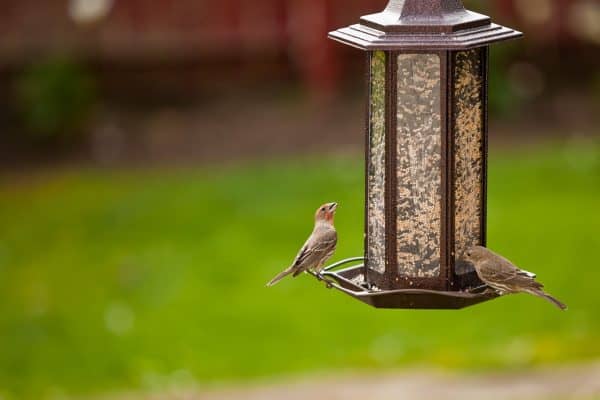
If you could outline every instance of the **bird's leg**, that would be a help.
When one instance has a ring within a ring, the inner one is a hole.
[[[313,275],[319,280],[324,282],[326,287],[327,288],[331,288],[333,287],[331,282],[330,279],[324,278],[326,277],[322,275],[320,271],[318,272],[312,272]]]
[[[484,284],[476,287],[470,288],[466,291],[469,293],[472,293],[485,295],[487,294],[496,293],[501,296],[505,293],[488,285]]]
[[[508,293],[508,292],[505,291],[488,285],[482,293],[483,294],[489,294],[494,293],[498,295],[498,296],[502,296]]]
[[[331,285],[327,279],[322,275],[320,270],[316,269],[311,269],[304,272],[308,273],[312,275],[320,281],[324,281],[325,282],[327,287],[331,289]]]
[[[326,279],[319,271],[316,275],[317,275],[318,279],[323,281],[324,283],[325,281],[326,288],[330,289],[334,286],[333,285],[330,279]]]
[[[309,270],[305,270],[304,272],[309,274],[313,276],[319,280],[319,281],[323,280],[323,277],[320,273],[310,269]]]
[[[490,289],[488,285],[485,284],[474,287],[471,287],[467,289],[467,292],[472,293],[476,293],[481,291]]]

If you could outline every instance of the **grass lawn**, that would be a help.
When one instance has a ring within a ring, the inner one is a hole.
[[[385,369],[422,365],[456,369],[517,369],[542,364],[573,362],[600,358],[600,149],[596,146],[547,146],[533,150],[490,154],[488,245],[539,276],[550,292],[569,305],[568,312],[561,312],[542,300],[526,295],[510,296],[460,311],[376,310],[324,287],[308,276],[285,280],[271,289],[263,285],[290,262],[311,228],[313,211],[322,201],[339,201],[337,223],[340,241],[334,260],[362,254],[363,181],[361,157],[305,158],[218,168],[138,171],[74,170],[29,177],[25,180],[3,179],[0,190],[0,399],[36,399],[48,396],[128,389],[146,389],[336,370]]]

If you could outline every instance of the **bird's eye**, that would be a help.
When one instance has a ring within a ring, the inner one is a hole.
[[[471,256],[471,252],[467,252],[467,254],[466,252],[467,256],[471,257],[469,256]]]
[[[325,211],[325,208],[323,207],[322,206],[321,211]]]

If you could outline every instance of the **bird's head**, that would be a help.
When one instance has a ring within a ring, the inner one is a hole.
[[[324,204],[317,209],[315,216],[315,222],[324,221],[329,223],[333,223],[334,216],[338,205],[335,201],[331,203]]]
[[[473,264],[476,264],[477,262],[485,259],[489,253],[489,250],[482,246],[474,246],[470,248],[464,253],[463,260],[464,258],[464,260]]]

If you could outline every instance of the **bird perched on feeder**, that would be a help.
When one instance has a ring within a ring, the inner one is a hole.
[[[266,286],[272,286],[286,276],[290,274],[294,277],[305,271],[310,270],[317,272],[321,271],[325,263],[331,256],[335,250],[337,242],[337,233],[334,226],[334,217],[337,207],[337,203],[327,203],[318,208],[315,214],[315,223],[313,231],[305,243],[300,250],[291,266],[274,277]]]
[[[474,246],[467,250],[464,257],[466,261],[472,263],[480,279],[489,286],[502,294],[523,292],[532,294],[545,299],[561,309],[566,310],[567,306],[555,298],[543,291],[543,285],[535,280],[535,275],[527,271],[522,270],[514,265],[508,260],[482,246]]]

